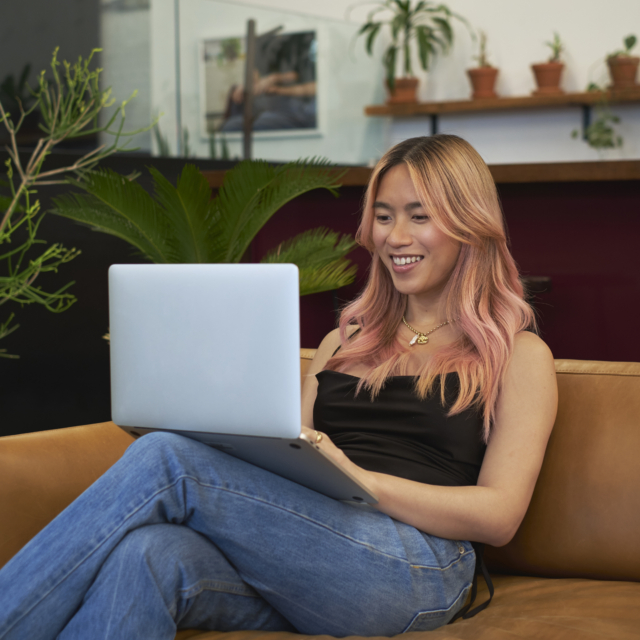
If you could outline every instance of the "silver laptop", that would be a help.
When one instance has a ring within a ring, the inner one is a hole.
[[[200,441],[336,499],[373,503],[378,499],[301,433],[299,307],[298,268],[290,264],[201,264],[155,265],[112,265],[109,270],[109,290],[112,421],[135,437],[159,430],[177,433]]]

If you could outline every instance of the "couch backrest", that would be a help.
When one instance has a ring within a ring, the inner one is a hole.
[[[550,577],[581,577],[640,581],[640,555],[638,544],[640,536],[640,363],[625,363],[567,360],[557,360],[556,365],[559,390],[559,411],[530,507],[514,539],[502,549],[487,549],[488,564],[493,571]]]
[[[559,412],[528,513],[512,542],[500,549],[487,548],[487,562],[493,571],[548,577],[587,577],[604,579],[640,581],[640,557],[637,541],[640,531],[640,363],[614,363],[564,360],[556,362],[559,388]],[[0,451],[0,510],[13,516],[0,521],[0,566],[65,506],[118,459],[132,438],[111,423],[1,438]],[[315,350],[303,349],[301,354],[303,380]]]
[[[542,468],[529,509],[514,539],[502,549],[488,548],[486,552],[487,563],[492,571],[514,574],[551,577],[583,577],[603,579],[640,581],[640,554],[638,543],[640,536],[640,363],[625,363],[567,360],[556,360],[559,391],[559,410]],[[301,357],[303,379],[315,350],[303,350]]]

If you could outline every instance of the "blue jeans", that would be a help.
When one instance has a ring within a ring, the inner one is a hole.
[[[177,628],[229,630],[252,629],[297,631],[307,634],[390,636],[406,631],[430,630],[448,622],[464,603],[474,574],[475,556],[471,544],[433,537],[395,520],[366,505],[339,502],[185,437],[157,432],[135,440],[122,458],[41,532],[0,571],[0,639],[5,640],[59,638],[173,639]]]

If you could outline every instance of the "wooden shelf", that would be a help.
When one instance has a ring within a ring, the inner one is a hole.
[[[374,105],[365,107],[365,115],[373,116],[412,117],[412,116],[429,115],[433,116],[457,113],[546,108],[569,106],[592,107],[605,98],[612,104],[640,102],[640,85],[631,88],[613,91],[601,92],[569,93],[554,95],[536,95],[517,97],[503,97],[483,99],[439,102],[421,102],[402,104],[394,104]]]
[[[595,182],[640,180],[640,160],[622,160],[618,161],[595,161],[550,163],[488,165],[496,184],[520,183],[567,182]]]
[[[597,161],[554,163],[488,165],[496,184],[521,183],[566,182],[584,182],[621,181],[640,180],[640,160],[623,160],[619,161]],[[341,182],[343,187],[365,187],[369,180],[372,169],[368,167],[349,167]],[[220,188],[224,179],[225,171],[202,171],[212,189]]]

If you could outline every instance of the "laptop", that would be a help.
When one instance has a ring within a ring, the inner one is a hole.
[[[377,498],[301,433],[299,277],[295,264],[233,264],[121,265],[109,268],[109,305],[112,421],[136,438],[153,431],[168,431],[192,438],[336,499],[376,504]]]

